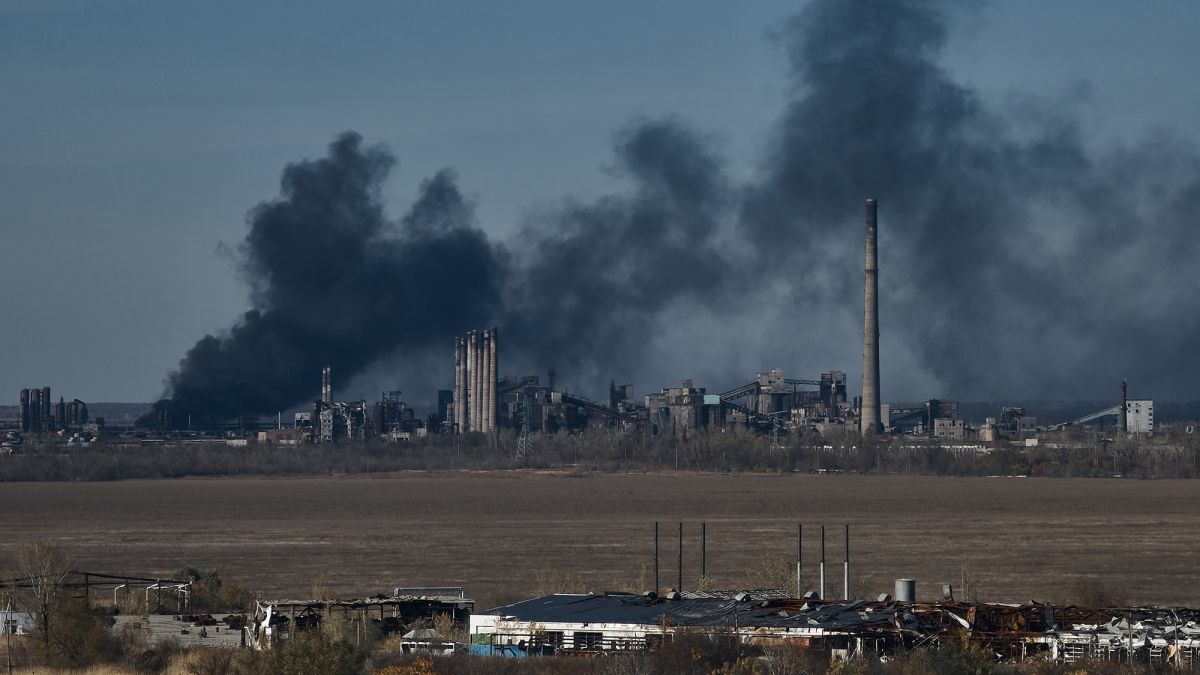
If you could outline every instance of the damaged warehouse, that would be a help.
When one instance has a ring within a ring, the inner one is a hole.
[[[652,650],[681,634],[726,638],[753,648],[787,644],[837,659],[896,657],[914,650],[968,644],[988,651],[996,662],[1016,663],[1035,658],[1071,665],[1084,659],[1183,667],[1200,664],[1200,610],[1159,608],[1086,608],[1034,602],[1022,604],[977,604],[953,602],[896,602],[883,595],[879,601],[831,601],[779,598],[773,594],[750,591],[721,598],[703,594],[668,593],[668,600],[652,594],[554,594],[500,607],[470,617],[473,653],[507,655],[570,653],[610,654]]]
[[[474,601],[465,597],[462,587],[397,587],[390,595],[354,600],[290,600],[256,601],[252,615],[244,625],[245,645],[257,650],[269,649],[280,641],[293,637],[298,633],[320,629],[322,624],[336,618],[373,626],[383,635],[404,634],[416,627],[433,622],[439,617],[444,617],[453,624],[464,624],[474,608]]]

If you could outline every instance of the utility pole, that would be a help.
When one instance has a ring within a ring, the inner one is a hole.
[[[678,551],[678,568],[677,591],[682,595],[682,581],[683,539],[683,523],[679,521],[678,530],[678,540],[679,544]]]
[[[797,529],[797,543],[796,574],[795,597],[799,599],[802,595],[801,580],[802,546],[802,524],[798,524]]]
[[[660,580],[659,575],[660,570],[659,547],[659,524],[656,520],[654,527],[654,592],[656,595],[661,592]]]
[[[819,587],[819,596],[823,601],[825,598],[825,526],[821,525],[820,542],[820,557],[819,570],[820,574]]]
[[[847,523],[844,532],[844,556],[843,579],[843,600],[850,600],[849,589],[849,527]]]
[[[11,644],[12,618],[12,605],[11,598],[8,602],[6,612],[6,619],[4,625],[4,629],[6,640],[6,650],[7,670],[10,675],[12,675],[13,671]]]

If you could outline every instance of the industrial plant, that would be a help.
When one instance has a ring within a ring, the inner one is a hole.
[[[1153,399],[1129,398],[1126,384],[1121,382],[1119,402],[1068,421],[1042,424],[1021,406],[1004,406],[977,425],[962,418],[958,401],[938,398],[917,402],[881,402],[880,374],[878,200],[865,200],[863,363],[861,397],[850,397],[845,370],[834,368],[811,377],[790,377],[779,367],[748,374],[747,383],[715,393],[691,379],[638,396],[632,383],[609,382],[607,402],[559,389],[553,366],[545,374],[527,373],[501,375],[500,327],[471,330],[454,339],[452,388],[437,391],[437,409],[423,416],[401,398],[401,390],[383,391],[378,401],[334,399],[333,366],[321,368],[319,392],[309,409],[293,412],[285,425],[282,411],[273,420],[243,419],[194,427],[191,413],[181,416],[166,399],[142,419],[142,427],[164,434],[213,432],[242,439],[285,445],[377,440],[410,441],[432,435],[493,435],[506,429],[520,435],[524,446],[532,434],[583,433],[598,428],[680,439],[742,427],[773,436],[849,434],[867,437],[886,434],[925,438],[936,442],[990,444],[1001,443],[1036,444],[1039,435],[1090,424],[1120,434],[1149,436],[1156,431]],[[52,402],[49,386],[20,390],[15,424],[8,425],[8,448],[26,435],[43,437],[58,433],[85,439],[100,433],[104,420],[90,421],[86,404],[79,400]]]
[[[24,433],[47,433],[65,431],[82,431],[89,421],[88,405],[77,398],[67,404],[61,395],[58,403],[53,405],[50,386],[40,388],[20,389],[17,412],[17,429]]]
[[[86,403],[76,398],[68,402],[60,395],[58,402],[54,404],[49,386],[20,389],[18,394],[14,420],[9,423],[0,422],[0,453],[6,449],[10,451],[21,444],[26,436],[38,438],[61,438],[72,444],[85,444],[98,436],[104,427],[104,417],[92,418]]]

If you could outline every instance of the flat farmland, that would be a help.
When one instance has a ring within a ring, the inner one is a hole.
[[[26,542],[51,540],[68,548],[84,570],[164,577],[184,565],[214,569],[266,597],[308,597],[318,581],[339,597],[367,596],[401,585],[461,585],[484,606],[558,588],[601,590],[650,588],[653,581],[653,522],[661,521],[661,585],[674,585],[677,575],[677,522],[684,521],[684,590],[695,587],[700,574],[700,522],[707,523],[707,572],[716,587],[736,587],[763,579],[764,560],[795,558],[796,523],[803,523],[805,576],[815,577],[819,526],[826,525],[831,587],[841,591],[842,524],[851,525],[851,577],[855,593],[865,598],[889,590],[895,577],[916,577],[920,597],[938,596],[942,582],[958,586],[965,570],[983,599],[999,601],[1062,600],[1080,580],[1090,580],[1137,603],[1200,605],[1200,481],[1165,481],[831,475],[593,474],[508,472],[500,473],[410,473],[360,477],[194,479],[84,483],[0,483],[0,569],[11,571],[17,547]]]

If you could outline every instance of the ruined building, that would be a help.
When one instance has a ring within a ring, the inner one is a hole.
[[[312,413],[307,419],[297,416],[297,428],[305,425],[311,430],[312,440],[322,442],[332,442],[340,440],[366,440],[369,423],[369,414],[366,401],[338,402],[333,400],[332,375],[332,366],[326,366],[322,371],[321,398],[313,403]]]
[[[373,430],[376,436],[394,439],[409,438],[418,427],[419,421],[415,415],[415,411],[400,399],[401,391],[384,391],[381,400],[375,404],[372,416]]]

